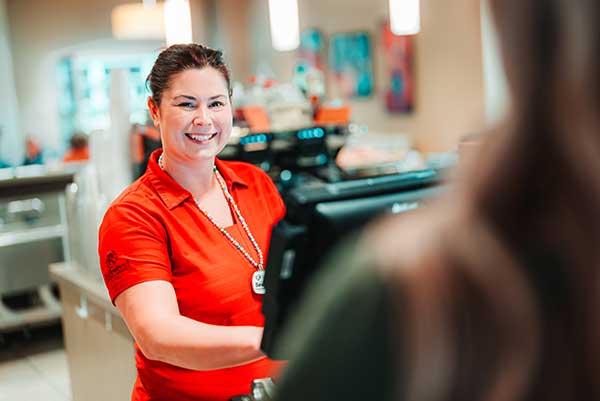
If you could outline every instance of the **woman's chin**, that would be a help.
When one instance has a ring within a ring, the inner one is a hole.
[[[214,159],[222,150],[225,146],[218,146],[217,143],[213,143],[212,146],[206,146],[201,149],[193,149],[189,154],[191,159],[200,161],[201,160]]]

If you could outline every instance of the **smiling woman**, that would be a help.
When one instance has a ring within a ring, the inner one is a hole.
[[[195,68],[185,70],[177,74],[171,79],[169,87],[163,91],[161,100],[158,105],[153,98],[148,98],[148,106],[155,124],[160,127],[164,152],[163,159],[166,171],[177,180],[184,180],[183,185],[196,195],[203,192],[202,184],[207,184],[210,180],[215,157],[226,145],[232,130],[232,113],[227,82],[222,73],[213,67],[208,66],[200,69]],[[204,182],[199,181],[195,178],[188,183],[187,177],[198,174],[203,172]]]
[[[217,156],[227,143],[232,127],[231,95],[229,73],[219,52],[197,44],[171,46],[160,54],[147,80],[152,93],[147,102],[155,125],[160,130],[163,147],[152,155],[146,173],[116,199],[106,213],[99,234],[99,252],[103,275],[111,298],[120,311],[136,341],[138,377],[133,393],[132,400],[226,400],[250,391],[252,380],[274,375],[280,366],[263,355],[259,349],[263,328],[262,306],[264,255],[269,243],[271,228],[285,213],[284,205],[275,187],[266,174],[256,167],[244,163],[220,161]]]

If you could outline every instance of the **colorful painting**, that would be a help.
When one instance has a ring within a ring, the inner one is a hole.
[[[413,111],[414,107],[414,92],[415,86],[413,64],[413,55],[414,49],[413,36],[402,36],[394,35],[391,31],[388,22],[384,22],[382,30],[382,37],[383,45],[388,71],[389,82],[386,84],[385,93],[385,100],[387,111],[395,113],[409,113]]]
[[[372,52],[369,34],[365,32],[353,32],[349,33],[342,33],[331,35],[329,51],[330,59],[330,69],[340,90],[340,95],[344,97],[363,97],[370,96],[373,90],[373,71]]]
[[[305,29],[301,34],[300,43],[298,54],[299,61],[308,66],[319,69],[320,71],[324,71],[324,39],[322,34],[318,29]]]

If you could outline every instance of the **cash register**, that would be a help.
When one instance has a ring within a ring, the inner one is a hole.
[[[265,317],[265,327],[261,347],[268,356],[274,359],[286,359],[286,355],[276,345],[282,327],[288,319],[290,309],[300,298],[307,282],[318,269],[324,258],[341,239],[364,226],[368,221],[379,215],[387,213],[392,214],[405,213],[417,208],[424,202],[442,193],[444,189],[442,183],[443,173],[433,168],[417,171],[365,178],[351,179],[334,182],[328,182],[322,179],[315,179],[289,191],[284,196],[287,212],[285,217],[273,229],[267,260],[265,282],[266,292],[263,299],[263,313]]]

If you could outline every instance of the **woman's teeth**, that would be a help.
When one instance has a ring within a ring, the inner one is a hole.
[[[194,140],[199,141],[207,141],[213,138],[216,134],[214,133],[212,134],[197,134],[199,135],[191,134],[186,134],[188,137]]]

